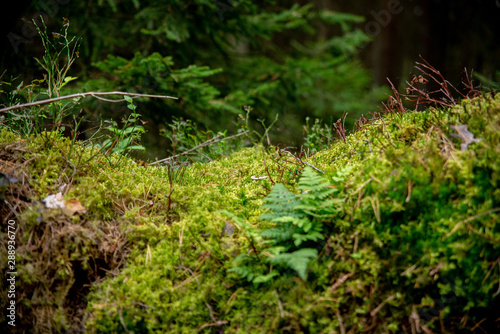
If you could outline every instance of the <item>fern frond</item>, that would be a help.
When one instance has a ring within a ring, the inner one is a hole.
[[[323,234],[317,231],[315,231],[308,233],[304,234],[294,233],[292,237],[293,237],[295,246],[300,246],[303,242],[310,241],[316,241],[322,239],[323,239]]]
[[[310,221],[309,220],[305,215],[304,215],[300,213],[297,213],[293,216],[286,216],[278,217],[273,219],[273,222],[284,223],[289,223],[293,225],[297,226],[301,228]]]
[[[311,201],[307,199],[303,199],[296,207],[297,210],[301,210],[305,214],[311,216],[318,219],[326,219],[331,217],[339,212],[339,208],[342,200],[336,199],[328,199],[319,203],[315,201]]]
[[[241,277],[248,280],[249,281],[253,281],[254,277],[255,277],[254,268],[250,266],[235,266],[237,267],[233,267],[227,270],[229,272],[233,272],[237,274]]]
[[[285,268],[293,269],[302,279],[306,278],[307,265],[313,259],[317,258],[318,254],[317,250],[312,248],[299,248],[303,243],[308,242],[316,243],[324,237],[323,227],[326,220],[337,213],[341,198],[330,198],[338,189],[331,187],[327,179],[315,173],[311,167],[305,167],[303,174],[299,180],[299,189],[301,194],[297,195],[288,190],[283,184],[276,184],[265,198],[263,207],[268,210],[258,218],[262,220],[267,220],[276,224],[275,226],[260,232],[259,237],[264,239],[268,248],[260,253],[267,256],[266,262]],[[262,263],[251,262],[253,258],[241,257],[239,262],[235,261],[233,271],[255,284],[266,283],[281,272],[274,270],[265,275],[266,270],[262,268]],[[239,224],[243,226],[246,223],[237,217],[229,215]],[[337,180],[342,179],[343,175],[339,173]]]
[[[261,232],[260,236],[264,238],[268,238],[272,240],[271,244],[281,243],[282,242],[288,240],[292,238],[293,230],[289,228],[281,227],[277,227],[275,228],[271,228]]]
[[[256,276],[253,280],[253,282],[254,284],[265,283],[269,281],[274,277],[279,275],[279,273],[277,271],[273,270],[272,272],[266,275],[262,275]]]
[[[285,253],[270,257],[267,261],[275,265],[281,265],[287,267],[289,267],[297,272],[300,277],[305,280],[306,276],[307,266],[310,261],[316,258],[318,254],[316,249],[308,248],[304,248],[291,253]]]
[[[302,193],[300,201],[295,207],[296,210],[301,210],[306,214],[319,219],[325,219],[337,213],[338,212],[337,205],[340,201],[337,199],[329,199],[330,196],[339,190],[330,187],[328,180],[314,172],[312,168],[306,167],[304,170],[303,174],[299,181],[299,189]]]
[[[282,184],[278,183],[273,188],[268,195],[264,199],[265,204],[262,207],[269,210],[258,219],[272,221],[277,218],[285,216],[294,216],[298,215],[294,211],[295,206],[298,201],[298,196],[291,192]]]
[[[312,200],[321,200],[326,198],[332,194],[337,191],[337,189],[328,187],[329,183],[326,179],[314,172],[312,168],[307,165],[304,169],[302,176],[299,180],[299,190],[302,192],[303,196]]]
[[[281,246],[273,246],[275,247],[268,248],[267,251],[269,257],[273,257],[281,254],[285,252],[288,248],[289,247]]]
[[[260,262],[258,258],[254,256],[251,256],[245,253],[242,253],[233,260],[233,267],[227,270],[229,272],[233,272],[240,276],[241,278],[245,279],[250,282],[253,282],[255,278],[262,276],[265,271],[267,266]]]

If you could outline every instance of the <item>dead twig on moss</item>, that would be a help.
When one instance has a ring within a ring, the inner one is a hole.
[[[374,309],[371,312],[370,310],[370,315],[373,317],[382,309],[384,305],[397,297],[397,295],[395,294],[393,294],[389,296],[383,301]]]
[[[488,210],[481,213],[475,215],[459,222],[458,222],[448,234],[442,238],[443,241],[449,237],[453,234],[464,224],[466,224],[476,219],[485,215],[486,215],[500,211],[500,208],[493,208],[495,209]]]
[[[343,117],[337,120],[333,125],[338,136],[342,139],[345,144],[346,142],[346,136],[345,119],[347,115],[347,113],[345,113]]]
[[[172,201],[172,194],[175,189],[174,185],[173,184],[174,178],[171,165],[168,165],[168,172],[167,170],[169,180],[170,190],[169,194],[165,196],[168,198],[166,216],[167,221],[171,207]],[[185,170],[183,166],[179,180],[179,184],[181,183]]]
[[[251,131],[247,130],[245,131],[228,137],[222,138],[221,139],[221,134],[219,134],[210,139],[205,142],[194,147],[184,152],[177,154],[173,156],[158,160],[149,164],[149,165],[153,165],[161,163],[178,158],[178,157],[192,153],[194,151],[209,145],[226,140],[232,139],[247,134]]]
[[[417,77],[415,74],[410,82],[406,82],[408,86],[406,92],[405,99],[415,103],[416,109],[420,105],[432,105],[444,107],[450,107],[458,103],[453,96],[453,92],[457,93],[460,98],[473,98],[481,95],[481,93],[473,84],[467,72],[466,67],[464,70],[465,74],[465,78],[462,82],[462,84],[465,89],[465,93],[463,93],[456,88],[444,78],[443,74],[431,65],[424,59],[420,56],[423,62],[416,62],[415,68],[421,72]],[[425,86],[429,84],[430,81],[437,85],[437,89],[429,91],[425,89]],[[419,85],[423,88],[418,87]]]
[[[341,276],[330,288],[330,292],[332,293],[339,287],[345,283],[349,278],[355,274],[353,271],[352,273],[348,273]]]
[[[32,102],[23,104],[19,104],[5,108],[0,109],[0,112],[6,112],[11,110],[15,110],[29,107],[42,105],[68,99],[80,98],[84,98],[90,96],[104,101],[111,102],[120,102],[125,100],[123,99],[115,100],[102,98],[101,96],[116,95],[128,96],[132,97],[148,97],[152,98],[173,99],[179,99],[176,97],[162,95],[142,94],[117,91],[113,91],[111,92],[88,92],[72,94],[49,99]]]
[[[198,332],[202,330],[207,327],[217,326],[221,327],[220,326],[229,324],[229,321],[225,320],[221,321],[218,321],[214,323],[207,323],[203,325],[199,328],[197,330]]]
[[[391,81],[387,78],[393,92],[393,96],[389,96],[389,101],[387,104],[383,103],[381,104],[385,107],[385,112],[393,113],[395,112],[400,115],[406,113],[406,109],[403,104],[401,97],[399,93]]]
[[[369,121],[364,115],[360,115],[362,116],[355,122],[356,131],[358,131],[362,130],[365,126],[367,124],[369,124]]]
[[[285,317],[283,305],[280,299],[278,291],[275,289],[274,291],[277,299],[278,305],[280,312],[280,317],[283,318]]]
[[[346,334],[346,330],[340,313],[338,309],[336,309],[335,312],[337,318],[339,322],[339,326],[340,332],[342,334]]]
[[[442,100],[442,104],[445,105],[447,104],[452,105],[457,104],[451,93],[450,88],[453,88],[458,94],[462,95],[458,90],[445,79],[441,72],[436,69],[432,66],[424,59],[420,56],[424,63],[415,62],[417,65],[421,66],[435,74],[439,79],[439,80],[433,75],[417,66],[414,67],[419,70],[434,81],[434,82],[440,86],[439,92],[443,93],[444,97]]]
[[[124,310],[120,309],[119,316],[120,322],[122,326],[126,333],[130,334],[134,332],[130,332],[130,331],[127,327],[124,321],[123,316],[123,311]]]
[[[306,165],[310,167],[319,172],[324,174],[324,171],[305,161],[304,161],[295,155],[293,154],[285,148],[286,149],[282,149],[281,152],[285,152],[292,156],[299,164]]]
[[[266,164],[265,157],[265,151],[263,146],[262,145],[262,150],[263,160],[264,170],[265,168],[267,175],[268,173],[269,180],[270,180],[272,185],[274,185],[275,182],[273,180],[270,174]]]
[[[472,81],[469,77],[467,70],[467,68],[464,68],[465,80],[466,81],[462,80],[462,84],[467,90],[467,94],[466,92],[465,97],[470,99],[471,98],[477,97],[482,95],[481,90],[478,89],[478,87],[475,87]],[[472,70],[471,73],[471,77],[473,73],[473,71]]]

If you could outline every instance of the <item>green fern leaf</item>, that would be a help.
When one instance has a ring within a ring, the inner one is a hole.
[[[278,272],[273,270],[272,272],[266,275],[260,275],[254,278],[253,281],[254,284],[265,283],[269,281],[274,277],[279,275],[279,273]]]
[[[339,190],[329,187],[329,183],[326,179],[314,172],[312,168],[306,167],[304,170],[303,174],[299,181],[299,189],[302,193],[300,201],[295,207],[296,210],[300,210],[304,213],[319,219],[325,219],[339,212],[337,208],[340,201],[339,199],[327,199],[333,194]]]
[[[315,231],[310,233],[305,234],[301,234],[297,233],[293,234],[294,243],[297,247],[301,245],[303,242],[308,241],[316,241],[324,238],[322,233]]]
[[[311,200],[320,200],[325,198],[337,191],[335,188],[328,188],[329,184],[327,180],[321,176],[315,173],[312,168],[307,166],[304,169],[302,176],[299,180],[299,190],[303,193],[303,197],[307,198]]]
[[[295,206],[298,201],[298,196],[291,192],[282,184],[277,183],[273,188],[264,200],[265,204],[262,207],[269,210],[258,219],[274,221],[274,219],[285,216],[296,216],[297,214],[294,210]]]
[[[285,223],[289,223],[299,227],[301,228],[310,221],[309,220],[309,219],[303,215],[297,214],[294,216],[284,216],[273,219],[273,222]]]
[[[278,227],[276,228],[271,228],[264,231],[260,234],[261,237],[271,239],[269,243],[274,244],[280,243],[291,239],[293,231],[289,228],[282,227]]]
[[[289,267],[297,272],[300,277],[305,280],[306,278],[307,264],[313,259],[317,258],[317,250],[310,248],[304,248],[291,253],[285,253],[277,255],[273,257],[268,258],[268,262],[269,262],[275,265],[281,265],[287,267]]]
[[[329,218],[338,212],[337,208],[341,199],[330,198],[338,190],[331,187],[328,180],[314,172],[312,168],[306,167],[299,181],[299,189],[301,194],[297,195],[288,190],[283,184],[276,184],[264,200],[263,208],[268,210],[258,218],[275,223],[275,227],[270,228],[260,232],[259,236],[264,239],[268,248],[263,252],[267,257],[266,262],[270,263],[279,267],[293,269],[302,279],[306,278],[307,267],[309,262],[317,257],[318,253],[316,249],[310,248],[296,249],[306,242],[316,242],[324,238],[323,231],[323,219]],[[256,263],[255,258],[248,256],[235,259],[233,271],[255,284],[268,282],[280,272],[274,271],[268,274],[263,274],[266,270],[262,267],[262,263]],[[229,214],[236,222],[243,226],[245,223],[240,219]]]
[[[254,277],[254,268],[250,266],[238,266],[236,267],[235,267],[228,269],[228,272],[233,272],[237,274],[241,277],[248,280],[249,281],[253,281]]]

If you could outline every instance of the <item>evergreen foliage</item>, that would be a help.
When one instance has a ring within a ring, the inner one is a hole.
[[[233,121],[246,105],[253,106],[252,123],[262,118],[268,124],[279,114],[279,121],[270,136],[280,141],[300,145],[303,139],[295,134],[300,133],[304,117],[310,116],[333,121],[345,112],[349,112],[348,127],[359,114],[385,97],[385,89],[371,87],[369,74],[356,59],[357,48],[370,38],[355,26],[363,21],[363,17],[316,8],[313,4],[301,5],[291,2],[264,1],[258,4],[245,0],[235,2],[215,1],[143,1],[135,5],[126,0],[115,0],[88,4],[73,2],[61,8],[76,31],[87,31],[81,45],[80,62],[83,67],[79,81],[68,87],[67,92],[106,90],[122,90],[134,92],[176,96],[181,99],[179,103],[145,99],[138,100],[144,119],[152,121],[146,139],[157,136],[159,129],[166,128],[173,117],[189,119],[204,128],[216,132],[235,129]],[[119,110],[110,110],[109,106],[98,101],[85,101],[85,109],[93,116],[120,118]]]

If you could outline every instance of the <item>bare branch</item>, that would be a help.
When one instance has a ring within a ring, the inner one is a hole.
[[[292,156],[298,162],[302,164],[304,164],[310,167],[319,172],[324,174],[324,171],[305,161],[304,161],[298,157],[293,154],[285,148],[280,150],[282,151],[280,152],[285,152]],[[335,126],[335,123],[334,124]]]
[[[158,164],[164,162],[171,160],[183,155],[189,154],[194,151],[203,147],[222,141],[230,139],[247,134],[249,130],[244,131],[244,132],[227,137],[223,138],[219,138],[222,136],[219,134],[217,135],[205,142],[199,145],[179,154],[160,160],[158,160],[149,164],[150,165]]]
[[[118,95],[136,97],[146,97],[168,99],[179,99],[176,97],[161,95],[143,94],[123,92],[117,91],[111,92],[88,92],[72,94],[49,99],[32,102],[24,104],[19,104],[5,108],[0,109],[0,112],[6,112],[12,110],[22,109],[23,108],[35,106],[47,104],[67,99],[82,98],[90,96],[110,102],[117,102],[117,100],[112,100],[100,98],[99,96],[114,95]]]
[[[393,294],[393,295],[388,296],[385,300],[380,303],[376,308],[371,311],[370,310],[370,315],[373,317],[381,310],[384,305],[397,297],[397,294]]]

